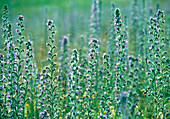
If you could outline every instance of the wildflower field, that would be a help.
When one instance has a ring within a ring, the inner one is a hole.
[[[0,42],[0,119],[170,119],[170,46],[170,13],[170,0],[56,0],[55,2],[51,0],[22,0],[0,0],[0,4],[1,10],[0,15],[1,19]]]

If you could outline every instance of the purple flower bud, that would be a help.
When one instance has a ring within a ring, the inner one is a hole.
[[[165,20],[162,20],[162,23],[165,23]]]
[[[151,44],[151,47],[154,47],[154,44]]]
[[[24,109],[20,108],[19,111],[20,112]]]
[[[53,20],[48,20],[47,23],[48,26],[52,24],[53,22]]]
[[[121,61],[125,60],[124,59],[124,57],[121,57]]]
[[[150,68],[150,71],[154,72],[154,68]]]
[[[18,20],[23,21],[24,19],[25,18],[21,15],[20,14]]]

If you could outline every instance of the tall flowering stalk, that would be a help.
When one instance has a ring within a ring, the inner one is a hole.
[[[149,51],[147,63],[149,68],[147,71],[147,79],[148,77],[147,85],[146,89],[148,93],[147,92],[147,97],[149,105],[148,106],[148,110],[151,111],[155,112],[153,116],[153,118],[160,118],[162,115],[165,119],[165,109],[167,109],[166,105],[167,101],[166,91],[167,87],[169,84],[169,79],[168,81],[169,76],[168,72],[169,72],[168,60],[166,57],[167,51],[164,51],[165,44],[164,43],[165,37],[163,37],[164,29],[162,28],[165,21],[163,19],[165,15],[164,16],[164,11],[158,10],[158,11],[155,17],[151,17],[150,20],[150,24],[149,29],[150,27],[150,33],[148,41],[148,53]]]
[[[125,59],[126,62],[125,63],[127,67],[127,72],[129,69],[128,61],[129,63],[129,61],[127,57],[128,56],[130,55],[129,50],[129,29],[128,31],[129,28],[128,19],[126,15],[124,18],[124,32],[123,30],[124,34],[123,32],[124,36],[124,40],[126,43],[125,42],[125,47],[124,51],[126,56]]]
[[[115,56],[116,58],[115,53],[116,55],[116,50],[115,43],[116,45],[115,40],[116,35],[115,32],[115,26],[114,25],[115,17],[114,12],[115,14],[115,6],[112,2],[111,7],[112,5],[111,12],[111,16],[110,25],[108,37],[108,52],[110,56],[111,64],[110,68],[113,70],[114,68],[113,67],[115,64],[115,60],[113,59],[116,59]]]
[[[18,29],[16,29],[16,31],[19,37],[20,38],[16,39],[16,46],[18,47],[15,47],[16,57],[16,59],[14,65],[16,69],[16,71],[12,73],[14,81],[15,87],[14,85],[15,89],[15,93],[13,97],[15,97],[14,101],[17,105],[17,107],[15,109],[14,117],[20,117],[20,116],[24,118],[25,116],[24,117],[25,111],[24,113],[25,104],[28,99],[26,99],[27,92],[28,80],[26,80],[22,77],[23,75],[22,71],[23,69],[24,58],[23,57],[24,47],[23,45],[25,37],[23,35],[24,27],[23,20],[24,22],[24,17],[21,15],[19,15],[18,20],[18,24],[17,22]],[[24,87],[25,86],[27,87]]]
[[[101,30],[101,7],[102,3],[101,0],[93,0],[91,11],[91,17],[90,21],[91,19],[90,26],[90,37],[89,37],[91,41],[94,37],[95,38],[99,39]],[[100,59],[101,58],[97,57],[98,65],[96,65],[96,68],[97,70],[100,62]],[[98,75],[98,72],[96,69],[96,79]],[[100,50],[100,49],[99,47],[97,51],[101,51]],[[100,44],[99,41],[98,44]],[[97,52],[99,53],[101,52]]]
[[[98,8],[97,10],[98,14],[97,21],[98,29],[98,33],[99,37],[101,37],[102,29],[101,30],[102,25],[101,21],[102,23],[102,0],[100,0],[97,2]]]
[[[166,40],[165,42],[166,46],[166,50],[167,48],[169,53],[170,51],[170,39],[169,41],[170,37],[170,22],[167,21],[165,25],[165,32]],[[167,56],[170,57],[170,54]],[[168,20],[170,21],[170,17]]]
[[[80,84],[79,80],[80,81],[79,77],[80,73],[78,72],[79,68],[78,70],[79,55],[76,49],[73,50],[73,51],[71,63],[71,70],[72,70],[71,74],[71,78],[69,83],[70,85],[68,86],[70,86],[68,94],[70,98],[70,104],[69,102],[70,111],[67,115],[67,118],[76,118],[80,116],[80,111],[78,109],[80,105],[79,106],[80,100],[79,102],[80,93],[80,89],[79,82]]]
[[[18,59],[18,57],[21,57],[21,54],[20,54],[15,46],[13,38],[12,29],[12,27],[10,23],[8,21],[6,29],[7,31],[5,42],[5,48],[4,46],[5,55],[5,59],[6,63],[5,68],[6,68],[5,73],[7,75],[3,75],[5,76],[4,85],[5,92],[4,95],[5,95],[4,100],[5,113],[4,114],[5,118],[12,117],[10,118],[20,117],[24,116],[21,114],[22,108],[21,110],[22,103],[22,94],[25,93],[21,91],[22,85],[22,83],[18,80],[20,80],[20,76],[22,75],[19,71],[21,68],[21,64],[20,66],[19,61],[22,62],[22,59]],[[21,87],[18,86],[21,85]],[[19,99],[20,97],[21,99]]]
[[[49,43],[47,43],[47,45],[49,48],[48,56],[47,61],[48,59],[48,64],[42,72],[41,81],[42,87],[40,87],[41,92],[40,93],[39,98],[40,96],[39,103],[40,101],[39,107],[40,105],[40,113],[39,117],[42,118],[57,118],[59,116],[58,113],[58,101],[57,80],[57,76],[56,78],[54,72],[55,74],[56,67],[55,69],[56,63],[54,61],[55,56],[56,58],[56,53],[55,55],[54,51],[56,47],[54,44],[55,38],[54,40],[55,33],[55,29],[54,31],[55,26],[52,20],[48,20],[47,24],[49,33]]]
[[[100,34],[100,18],[101,20],[100,16],[101,16],[100,12],[101,12],[99,8],[99,7],[101,4],[101,2],[100,4],[98,0],[93,0],[91,11],[92,15],[91,13],[91,18],[90,31],[91,35],[90,38],[99,38]]]
[[[8,38],[8,27],[9,23],[8,18],[8,8],[6,4],[3,9],[2,23],[2,28],[1,26],[3,33],[2,37],[4,38],[4,42],[6,42]]]
[[[79,51],[79,57],[80,61],[79,61],[81,65],[82,61],[82,56],[83,58],[85,51],[86,53],[86,50],[84,46],[85,42],[86,44],[85,39],[83,35],[81,35],[80,45],[78,46],[80,46]]]
[[[134,0],[134,2],[132,8],[132,20],[131,25],[132,23],[131,27],[132,26],[131,28],[132,30],[130,35],[131,39],[130,37],[131,41],[131,42],[133,45],[134,46],[132,50],[133,50],[132,53],[136,55],[139,54],[138,45],[139,45],[138,42],[138,35],[139,29],[138,31],[139,25],[138,20],[139,22],[138,13],[138,9],[139,5],[138,4],[138,0]],[[137,52],[134,52],[135,51]]]
[[[88,82],[86,76],[88,76],[87,67],[88,69],[88,62],[85,56],[82,57],[81,65],[80,63],[78,70],[79,68],[80,76],[80,82],[79,80],[80,84],[79,83],[80,87],[80,90],[79,88],[80,92],[80,98],[79,96],[81,108],[79,108],[81,114],[80,117],[83,118],[87,117],[86,113],[88,104],[87,97],[86,87],[90,86],[88,84]]]
[[[12,31],[12,27],[10,23],[9,23],[7,27],[8,31],[8,36],[5,42],[4,53],[5,51],[4,62],[3,61],[4,69],[4,78],[3,82],[4,84],[3,86],[5,90],[4,95],[4,116],[5,118],[10,117],[9,115],[13,116],[13,112],[11,112],[15,109],[14,108],[12,105],[13,101],[13,89],[14,91],[13,82],[13,78],[14,78],[11,72],[15,72],[16,68],[14,67],[15,57],[15,46],[13,40]],[[7,111],[10,110],[12,111]]]
[[[3,92],[4,88],[3,84],[4,80],[3,82],[4,78],[3,75],[4,77],[4,68],[3,70],[4,62],[4,57],[2,53],[0,53],[0,118],[3,118],[4,114],[4,107],[3,106],[4,102],[4,98],[3,100],[4,96]]]
[[[64,37],[62,43],[61,55],[60,62],[61,62],[58,76],[58,83],[57,81],[59,88],[60,86],[60,95],[64,97],[65,98],[62,98],[61,102],[62,102],[61,106],[64,108],[63,112],[63,116],[64,115],[69,111],[66,109],[64,109],[68,107],[66,106],[68,102],[68,96],[66,99],[66,95],[68,91],[68,86],[67,86],[69,79],[69,75],[70,69],[69,64],[70,66],[69,59],[69,37],[65,36]]]
[[[127,63],[127,59],[125,58],[127,58],[126,54],[127,56],[126,50],[127,44],[127,40],[124,39],[124,34],[122,26],[123,24],[121,18],[120,10],[118,9],[116,9],[115,12],[115,19],[114,23],[115,25],[116,41],[116,52],[117,50],[116,56],[117,54],[115,70],[116,72],[116,87],[115,87],[117,94],[116,92],[115,97],[117,101],[117,109],[119,108],[121,101],[120,96],[123,95],[123,96],[127,94],[125,93],[120,93],[120,91],[125,91],[126,89],[127,82],[126,79]],[[117,114],[119,114],[118,112]]]
[[[138,45],[139,53],[142,57],[143,55],[144,57],[145,51],[146,50],[144,45],[145,41],[145,27],[148,27],[144,25],[146,24],[146,19],[146,17],[145,19],[146,15],[146,13],[145,6],[146,8],[145,4],[145,0],[142,0],[142,8],[144,8],[139,11],[140,12],[139,21],[141,22],[138,22],[139,28],[140,28],[138,32],[138,37],[139,35],[138,41]]]
[[[70,17],[70,27],[69,25],[70,33],[70,43],[72,46],[72,42],[73,44],[74,42],[73,38],[74,39],[76,35],[76,29],[77,31],[76,26],[76,20],[75,16],[76,18],[75,8],[74,4],[75,6],[75,0],[71,0],[70,3],[70,5],[69,5],[72,11],[69,17]]]
[[[97,61],[98,54],[97,49],[99,48],[98,41],[97,39],[93,38],[89,44],[90,45],[89,58],[88,68],[87,81],[88,84],[86,89],[87,91],[88,101],[89,99],[88,103],[89,107],[88,109],[88,113],[91,118],[91,116],[93,117],[94,115],[89,113],[93,112],[91,111],[94,110],[92,111],[96,110],[97,112],[98,108],[96,106],[98,102],[97,99],[98,95],[97,91],[98,87],[98,68],[97,70],[98,64],[98,59]],[[91,105],[96,105],[94,106]]]
[[[21,79],[22,73],[19,71],[22,71],[22,62],[23,64],[22,56],[22,52],[24,51],[21,47],[23,42],[24,36],[22,36],[23,26],[22,21],[23,23],[23,17],[21,14],[18,19],[19,23],[17,24],[19,27],[19,29],[17,29],[17,32],[19,36],[19,40],[18,38],[17,41],[19,46],[17,47],[16,48],[14,43],[15,43],[13,39],[12,28],[11,24],[8,21],[3,21],[6,22],[6,25],[3,25],[4,30],[5,29],[4,33],[5,43],[5,49],[4,47],[5,55],[5,61],[7,62],[4,62],[6,70],[4,70],[4,84],[3,86],[5,90],[4,93],[4,99],[3,97],[4,103],[4,118],[9,118],[7,117],[13,118],[20,117],[24,117],[24,115],[22,113],[23,104],[26,100],[23,99],[23,95],[26,93],[22,90],[23,88],[24,81],[23,83]],[[7,10],[7,6],[5,6],[5,10]],[[20,48],[18,51],[18,47]],[[7,16],[6,19],[7,20]]]
[[[40,73],[36,73],[38,71],[34,72],[37,74],[35,74],[35,78],[33,82],[31,80],[30,85],[33,86],[33,87],[34,90],[33,89],[32,91],[32,87],[31,86],[31,94],[32,92],[33,91],[35,92],[34,93],[34,95],[33,95],[35,99],[33,105],[34,103],[34,109],[30,109],[32,112],[31,113],[35,112],[34,115],[33,119],[35,116],[35,118],[39,118],[39,113],[41,109],[41,106],[39,104],[39,99],[40,97],[38,96],[42,96],[41,95],[39,90],[41,89],[40,86],[44,86],[43,85],[42,81],[40,81],[41,74]],[[33,99],[31,95],[31,104],[29,105],[32,105],[32,101]],[[32,114],[30,114],[30,117],[32,117]],[[34,84],[34,87],[33,85],[31,84]]]
[[[0,93],[1,91],[0,97],[1,105],[0,114],[0,118],[6,118],[7,116],[7,91],[8,91],[7,89],[7,85],[5,83],[7,82],[7,78],[5,76],[5,70],[7,65],[4,65],[7,63],[5,62],[7,58],[6,55],[7,57],[7,52],[8,51],[10,50],[7,50],[8,46],[9,42],[8,38],[9,40],[10,35],[8,35],[10,31],[8,30],[11,26],[10,24],[9,26],[8,15],[8,8],[6,4],[3,9],[2,24],[2,28],[1,26],[3,33],[2,38],[3,36],[5,46],[4,51],[5,51],[3,56],[2,52],[1,54],[0,52],[0,60],[1,64],[0,65],[1,66],[0,70],[1,68],[0,73],[1,71],[0,75],[1,73],[0,77],[1,81],[0,79]]]
[[[120,80],[121,83],[119,84],[124,83],[122,84],[125,85],[126,81],[122,79],[124,79],[124,73],[127,69],[126,64],[126,57],[127,53],[124,51],[128,51],[126,50],[127,44],[127,40],[124,39],[124,35],[122,27],[123,24],[121,18],[120,14],[120,10],[118,9],[116,9],[115,12],[115,23],[114,21],[115,25],[116,39],[116,43],[117,59],[116,68],[118,72],[116,72],[117,77],[116,77],[119,83]],[[119,85],[119,88],[123,89],[124,86],[122,86]]]
[[[61,58],[60,62],[61,60],[61,66],[60,64],[61,70],[60,69],[59,73],[60,71],[59,80],[61,80],[61,84],[62,84],[61,88],[63,89],[64,94],[66,94],[67,90],[67,84],[69,69],[69,65],[68,67],[69,63],[68,64],[69,57],[68,53],[69,51],[69,47],[68,49],[69,45],[69,38],[65,36],[64,36],[62,44],[62,52],[61,56],[62,54]]]
[[[143,70],[139,72],[139,78],[143,80],[147,80],[144,71],[145,73],[145,69],[147,66],[145,62],[146,55],[147,49],[147,41],[148,33],[147,35],[148,21],[145,19],[149,19],[148,18],[146,11],[146,0],[142,0],[141,2],[140,0],[142,9],[140,7],[138,10],[138,14],[139,12],[138,17],[139,15],[138,19],[139,17],[138,22],[138,29],[137,33],[138,31],[137,36],[138,36],[137,40],[138,38],[137,42],[138,46],[137,44],[138,55],[136,55],[136,57],[139,56],[140,58],[140,64],[139,62],[137,66],[140,70],[141,69]],[[143,74],[145,75],[142,75]]]
[[[25,41],[26,48],[25,63],[24,69],[24,73],[23,80],[24,78],[26,83],[22,86],[25,88],[24,100],[26,100],[28,94],[29,94],[30,98],[29,96],[30,102],[27,102],[25,101],[23,105],[24,105],[23,111],[23,115],[27,116],[25,117],[34,118],[35,116],[34,110],[34,106],[35,88],[34,90],[35,86],[34,87],[35,83],[35,77],[34,73],[36,73],[35,67],[35,63],[33,62],[34,58],[33,49],[33,45],[31,39],[31,35],[29,35],[29,39],[26,43]],[[30,109],[26,107],[28,106],[26,105],[29,105],[30,103]],[[29,112],[30,110],[30,114]]]
[[[139,101],[139,95],[138,93],[140,89],[136,87],[139,87],[139,70],[138,63],[139,65],[139,60],[138,56],[137,58],[133,56],[128,56],[129,62],[129,70],[127,83],[129,86],[129,91],[128,89],[129,95],[127,101],[128,105],[127,106],[128,110],[127,108],[127,116],[130,118],[136,118],[137,116],[141,116],[137,114],[140,112],[139,111],[137,107],[138,107]]]
[[[109,56],[105,53],[104,52],[103,59],[104,68],[103,71],[103,75],[102,79],[103,78],[101,87],[100,98],[100,103],[101,113],[100,118],[107,118],[112,117],[112,113],[110,116],[111,111],[110,108],[112,103],[110,103],[114,101],[113,96],[112,96],[114,92],[113,93],[114,89],[113,90],[114,86],[113,83],[114,85],[114,83],[112,79],[111,78],[112,74],[110,72],[110,60]]]
[[[90,34],[89,32],[86,36],[86,47],[87,49],[86,50],[87,54],[86,55],[90,54],[89,53],[90,45],[89,47],[90,38]]]

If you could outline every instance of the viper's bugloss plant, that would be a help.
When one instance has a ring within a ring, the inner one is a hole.
[[[69,37],[65,36],[64,37],[62,43],[62,47],[60,48],[62,48],[60,61],[58,61],[62,63],[60,63],[60,67],[58,71],[59,75],[58,73],[58,82],[57,82],[60,89],[60,93],[61,97],[63,94],[64,99],[63,97],[61,101],[62,103],[61,105],[64,109],[64,107],[67,108],[67,106],[66,106],[68,102],[68,97],[66,97],[66,95],[68,91],[68,86],[67,86],[70,74],[69,76],[70,69],[69,56]],[[63,115],[65,115],[68,111],[69,110],[65,109],[63,111]]]
[[[100,109],[101,113],[100,118],[109,118],[114,116],[115,115],[109,113],[113,113],[111,109],[110,108],[111,106],[115,106],[113,105],[115,100],[114,99],[114,86],[115,86],[113,81],[111,72],[110,71],[110,60],[109,56],[105,53],[103,55],[103,62],[104,66],[103,71],[103,75],[102,79],[103,79],[100,86],[101,90],[100,88],[101,91],[99,92],[100,94],[100,99],[99,97],[100,101],[99,103],[100,105]]]
[[[80,46],[79,50],[78,48],[79,54],[79,61],[80,59],[79,63],[81,64],[82,62],[82,58],[85,56],[84,53],[87,53],[85,52],[89,50],[84,48],[87,48],[83,46],[85,45],[83,44],[86,44],[87,40],[85,40],[84,35],[81,35]]]
[[[144,27],[148,27],[145,25],[147,25],[146,20],[146,15],[145,4],[145,0],[142,0],[142,7],[144,8],[139,11],[140,13],[139,19],[140,19],[138,22],[139,28],[141,29],[138,29],[138,37],[139,35],[138,42],[138,48],[139,52],[138,53],[142,56],[144,56],[146,48],[145,50],[145,43],[144,45],[145,41],[145,33],[146,35],[145,30],[146,28]]]
[[[4,60],[1,65],[5,68],[3,69],[2,67],[2,69],[4,72],[2,79],[3,87],[4,90],[2,96],[3,94],[3,98],[2,106],[3,104],[2,118],[8,118],[13,116],[13,113],[14,109],[11,104],[13,103],[13,98],[12,100],[13,94],[13,88],[12,72],[15,70],[13,62],[14,64],[15,60],[15,47],[13,38],[12,27],[11,23],[8,20],[8,11],[7,6],[4,6],[3,24],[3,26],[2,26],[4,34],[3,33],[4,43]]]
[[[1,105],[0,114],[0,118],[6,118],[7,114],[6,113],[6,109],[7,99],[6,97],[7,91],[5,83],[7,82],[7,78],[5,76],[5,67],[4,67],[6,63],[5,60],[6,56],[6,52],[5,54],[4,52],[5,56],[1,53],[0,54],[0,73],[1,71],[0,76],[0,100],[1,104],[0,107]],[[3,18],[2,26],[3,34],[2,36],[6,45],[4,49],[5,50],[7,51],[8,37],[8,23],[9,25],[8,20],[8,9],[6,4],[3,9],[3,13],[2,20]]]
[[[73,50],[73,51],[71,63],[71,71],[69,84],[68,95],[70,97],[70,101],[68,105],[70,107],[70,111],[67,115],[67,118],[75,118],[80,117],[80,111],[77,109],[80,108],[80,98],[79,100],[80,94],[80,85],[79,87],[80,79],[79,77],[80,73],[78,72],[79,68],[78,70],[79,55],[76,49]]]
[[[100,6],[101,2],[101,0],[99,3],[99,0],[93,0],[91,11],[91,18],[90,31],[91,35],[90,33],[90,38],[99,38],[100,34],[100,28],[101,30],[100,25],[100,21],[101,17],[100,19],[101,14],[100,11],[101,13],[100,9],[101,10],[99,6]]]
[[[13,33],[13,28],[8,19],[8,7],[4,6],[2,21],[2,38],[4,43],[2,49],[0,49],[0,119],[25,119],[29,118],[44,119],[56,119],[60,118],[81,119],[95,118],[104,119],[118,119],[158,118],[163,119],[169,118],[169,90],[170,60],[168,56],[167,36],[166,27],[165,20],[166,18],[163,11],[159,10],[155,16],[150,18],[150,22],[147,22],[148,14],[146,16],[147,7],[145,7],[145,0],[141,0],[143,9],[138,9],[139,1],[135,0],[134,9],[134,15],[131,17],[125,14],[124,21],[124,25],[119,9],[112,4],[110,27],[108,31],[104,29],[108,38],[103,34],[101,27],[101,0],[93,0],[91,20],[90,32],[85,34],[88,36],[81,35],[80,39],[76,39],[76,44],[70,41],[70,37],[64,36],[63,40],[59,40],[58,49],[56,49],[55,42],[56,35],[55,26],[52,20],[48,20],[47,25],[48,30],[45,35],[49,34],[48,40],[47,47],[49,50],[47,54],[47,60],[42,60],[47,63],[40,66],[36,64],[34,56],[33,43],[37,43],[36,46],[38,50],[37,41],[29,35],[25,33],[24,17],[20,14],[17,22],[16,37]],[[74,28],[72,40],[77,34],[75,24],[72,24]],[[99,39],[100,39],[102,49],[99,50]],[[131,52],[131,48],[135,47],[136,51]],[[69,20],[75,22],[72,16]],[[58,33],[59,39],[62,34]],[[130,20],[133,24],[129,25]],[[149,24],[149,28],[145,27]],[[132,46],[135,42],[136,46]],[[134,56],[129,54],[136,54]],[[71,50],[76,47],[77,49]]]
[[[115,59],[116,55],[116,50],[115,43],[116,45],[115,36],[116,38],[115,29],[114,23],[115,19],[115,13],[114,15],[115,11],[115,6],[113,2],[111,5],[112,6],[111,9],[111,16],[110,25],[108,37],[108,52],[110,56],[111,64],[110,69],[111,67],[112,72],[114,68],[113,68],[115,64],[116,60],[115,62],[116,57]]]
[[[55,63],[54,59],[56,56],[55,50],[56,46],[54,44],[55,40],[54,38],[56,31],[54,30],[55,26],[52,20],[48,20],[47,24],[49,33],[49,43],[47,43],[47,45],[49,48],[48,56],[47,61],[48,59],[48,64],[42,72],[41,81],[42,86],[38,88],[40,88],[39,102],[40,112],[39,118],[55,118],[59,117],[57,106],[59,105],[58,98],[59,100],[57,88],[58,87],[57,82],[57,78],[54,73],[56,69],[56,61]]]
[[[101,33],[101,7],[102,1],[100,0],[93,0],[91,11],[91,16],[90,21],[91,19],[90,24],[90,37],[89,37],[91,41],[94,37],[95,38],[98,39],[98,41],[101,36],[100,31]],[[96,60],[98,61],[96,68],[98,68],[98,66],[100,62],[100,58],[98,56]],[[99,47],[97,51],[101,50]],[[96,75],[98,75],[98,72],[96,72]],[[100,45],[100,42],[97,43]],[[98,53],[100,53],[99,51]]]
[[[3,75],[4,77],[4,67],[3,69],[4,63],[4,56],[1,52],[0,54],[0,109],[1,107],[0,112],[0,118],[4,117],[3,116],[3,110],[4,106],[3,108],[4,101],[3,96],[4,98],[3,92],[4,88],[3,84],[4,80],[3,82],[4,78]]]
[[[88,65],[88,61],[85,56],[82,56],[81,63],[79,62],[80,63],[78,67],[79,75],[79,81],[80,79],[79,83],[79,87],[80,85],[79,90],[79,95],[78,99],[79,97],[79,102],[81,106],[79,106],[80,114],[80,116],[78,117],[83,118],[87,118],[88,116],[88,112],[87,114],[88,108],[88,96],[87,94],[88,88],[85,87],[89,87],[89,82],[87,78],[89,75],[87,71]]]
[[[27,42],[25,42],[26,47],[25,60],[24,70],[24,74],[23,78],[25,83],[24,83],[23,87],[25,92],[23,99],[25,100],[23,106],[24,106],[23,109],[23,115],[26,115],[27,119],[28,117],[31,118],[35,118],[35,114],[34,110],[35,110],[34,104],[35,92],[35,87],[36,83],[34,82],[36,82],[34,73],[38,73],[37,72],[35,68],[34,57],[33,48],[33,44],[31,40],[31,35],[29,35],[29,38]],[[29,99],[29,103],[27,100],[25,99]],[[30,104],[30,108],[28,107]]]
[[[15,42],[13,38],[12,29],[12,27],[9,22],[8,27],[8,38],[5,40],[7,41],[5,46],[8,46],[4,48],[4,51],[7,52],[6,63],[6,67],[7,69],[5,73],[9,73],[6,76],[6,88],[5,86],[7,98],[5,98],[6,105],[8,105],[7,112],[6,116],[8,117],[15,118],[19,117],[23,117],[22,110],[24,101],[22,95],[23,97],[24,92],[22,92],[22,85],[23,83],[21,79],[22,73],[20,72],[22,68],[21,69],[23,61],[23,60],[21,56],[21,52],[25,51],[19,47],[20,48],[19,51],[17,47],[15,47]],[[23,38],[22,34],[21,27],[19,27],[20,31],[19,38],[17,41],[19,42],[19,46],[22,46],[23,40],[21,43],[21,35]],[[20,19],[20,15],[18,19],[19,23],[24,21],[23,20],[23,19]],[[23,18],[23,16],[21,17]]]
[[[148,47],[148,57],[147,61],[148,69],[146,73],[147,73],[147,87],[144,89],[147,90],[147,95],[148,105],[147,107],[148,111],[152,112],[153,111],[154,112],[152,116],[150,117],[155,118],[162,118],[160,117],[166,118],[165,113],[166,115],[166,109],[168,109],[167,104],[168,100],[169,100],[167,96],[169,94],[165,92],[168,90],[166,90],[169,84],[169,60],[166,56],[167,54],[167,50],[166,52],[164,46],[165,48],[164,39],[165,41],[163,25],[165,23],[164,16],[164,11],[158,10],[155,17],[151,17],[150,20],[149,32]]]
[[[99,48],[98,42],[100,42],[95,38],[93,38],[89,44],[90,45],[90,49],[88,50],[90,50],[89,57],[89,62],[88,64],[89,68],[88,73],[89,71],[89,76],[87,77],[88,79],[89,85],[88,89],[89,87],[88,91],[89,101],[90,110],[94,110],[95,108],[91,106],[94,104],[94,105],[98,105],[93,103],[96,103],[97,103],[97,98],[98,94],[97,96],[98,80],[98,68],[97,70],[98,64],[98,53],[97,49]]]
[[[132,56],[128,56],[129,61],[129,65],[128,63],[129,67],[128,77],[127,84],[129,85],[128,92],[129,93],[127,101],[127,108],[126,106],[127,110],[126,108],[127,112],[127,117],[132,118],[138,118],[136,117],[141,116],[138,109],[139,101],[140,100],[138,92],[139,92],[139,89],[137,88],[139,85],[140,80],[139,77],[139,66],[138,68],[139,60],[141,60],[137,57]]]
[[[138,46],[139,46],[138,42],[138,38],[139,26],[139,15],[138,17],[139,13],[138,11],[139,3],[138,5],[139,1],[138,0],[134,0],[132,8],[131,23],[130,27],[131,25],[131,31],[130,36],[131,42],[133,45],[133,49],[132,54],[135,54],[137,56],[138,53],[139,55],[139,51]],[[137,52],[134,52],[135,51]]]
[[[60,70],[59,73],[60,73],[59,77],[59,81],[61,81],[61,87],[63,90],[64,94],[66,94],[67,90],[67,82],[69,75],[68,76],[69,70],[69,52],[68,54],[69,50],[69,38],[65,36],[64,36],[62,44],[62,54],[60,55],[62,55],[60,60],[61,62],[60,66]]]
[[[8,8],[6,4],[3,9],[3,14],[2,18],[3,22],[2,23],[2,28],[1,26],[3,33],[2,38],[3,36],[4,40],[5,42],[8,36],[8,28],[7,28],[9,23],[8,18]]]
[[[116,78],[115,76],[116,82],[116,86],[115,88],[117,93],[115,93],[115,97],[117,100],[117,110],[119,107],[121,102],[120,101],[120,97],[119,99],[120,95],[119,97],[121,91],[125,91],[126,89],[127,81],[126,77],[127,65],[127,54],[126,50],[127,46],[127,41],[124,37],[123,26],[122,28],[123,24],[121,18],[120,10],[118,9],[116,9],[115,12],[115,21],[114,21],[116,37],[116,63],[115,68]],[[120,111],[119,109],[119,113],[116,114],[119,114],[120,112]],[[121,108],[123,108],[122,106]]]
[[[13,76],[17,78],[15,79],[14,77],[14,85],[16,82],[16,87],[15,85],[16,90],[15,94],[16,100],[18,105],[17,106],[18,109],[16,111],[16,116],[17,114],[17,113],[23,115],[20,117],[24,117],[25,113],[25,105],[27,101],[28,99],[29,101],[29,97],[27,100],[26,98],[28,97],[26,97],[28,89],[27,90],[28,86],[29,80],[25,79],[23,76],[22,70],[24,69],[23,64],[24,66],[24,56],[23,58],[24,47],[23,49],[24,41],[25,37],[23,35],[24,27],[23,20],[24,22],[24,17],[21,15],[19,15],[18,20],[18,24],[17,22],[18,29],[16,29],[16,31],[18,35],[18,37],[20,38],[16,39],[16,48],[15,46],[16,57],[15,64],[16,68],[16,72],[13,73]],[[22,104],[19,104],[20,103]]]
[[[15,108],[14,114],[14,118],[19,117],[23,117],[24,119],[25,109],[25,103],[31,98],[28,98],[26,97],[28,88],[27,90],[28,83],[29,81],[23,78],[23,74],[22,70],[24,69],[23,65],[24,63],[24,59],[23,55],[24,51],[24,41],[25,37],[23,35],[24,27],[23,20],[24,22],[24,17],[21,15],[19,15],[18,20],[18,24],[17,22],[18,29],[16,29],[16,31],[18,35],[18,39],[16,39],[15,46],[15,60],[13,66],[14,64],[15,69],[12,73],[13,84],[15,91],[13,91],[14,95],[13,93],[14,102],[13,103],[17,105]]]

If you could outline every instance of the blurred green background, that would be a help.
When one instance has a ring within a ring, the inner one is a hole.
[[[24,17],[25,31],[25,35],[27,39],[29,34],[31,34],[34,42],[35,51],[35,55],[37,60],[37,62],[43,62],[40,60],[46,59],[46,52],[45,43],[47,42],[48,38],[48,34],[46,29],[46,23],[47,19],[52,19],[56,25],[56,32],[57,30],[56,38],[58,47],[60,50],[61,41],[64,35],[72,34],[72,42],[75,42],[72,44],[72,48],[77,47],[78,43],[77,42],[81,35],[86,35],[89,31],[90,18],[91,12],[92,0],[0,0],[0,17],[2,17],[3,5],[7,3],[9,10],[9,19],[12,24],[13,24],[14,34],[15,36],[15,32],[18,14],[22,14]],[[110,21],[111,11],[111,2],[113,2],[114,3],[116,7],[120,8],[122,13],[122,16],[128,16],[128,24],[130,25],[131,21],[131,17],[132,7],[134,0],[101,0],[102,2],[102,21],[101,25],[102,33],[102,39],[106,39],[108,31]],[[158,3],[160,9],[165,10],[165,14],[166,16],[170,16],[170,0],[146,0],[146,5],[148,10],[147,13],[151,7],[153,10],[154,15],[155,14],[156,8]],[[142,4],[141,6],[143,0],[138,0],[139,11],[141,8],[142,10]],[[167,21],[165,22],[169,23],[169,19],[170,18],[166,17]],[[2,21],[0,18],[0,26],[2,25]],[[1,36],[0,39],[2,45],[2,43],[2,37]],[[0,34],[2,35],[2,30],[0,30]],[[3,49],[1,44],[0,48],[1,47],[0,49]]]
[[[62,35],[65,34],[70,33],[70,25],[71,25],[73,21],[75,21],[76,30],[77,29],[79,29],[79,33],[83,35],[83,32],[88,32],[88,28],[90,20],[90,14],[92,2],[92,0],[0,0],[0,9],[1,7],[0,13],[0,17],[2,17],[2,9],[4,4],[8,4],[9,7],[10,21],[15,22],[17,18],[18,14],[20,14],[24,15],[25,19],[26,30],[27,32],[31,32],[33,30],[37,30],[41,31],[42,30],[43,29],[43,25],[46,19],[49,18],[54,20],[58,30],[56,30],[62,34]],[[122,12],[122,15],[131,15],[128,13],[130,13],[132,9],[132,5],[134,1],[135,0],[101,0],[102,2],[102,23],[103,31],[105,31],[107,27],[108,24],[109,26],[110,12],[111,7],[110,3],[112,2],[115,3],[116,7],[120,8]],[[159,3],[161,9],[165,10],[165,15],[170,14],[170,9],[169,4],[170,6],[170,0],[145,0],[149,2],[147,2],[148,8],[153,8],[155,11],[156,7],[156,4]],[[142,2],[142,0],[138,0],[140,7],[140,2]],[[35,28],[40,26],[41,30],[39,28],[37,29]],[[2,21],[3,20],[0,20],[0,25]],[[71,18],[73,18],[74,16],[74,20]]]

